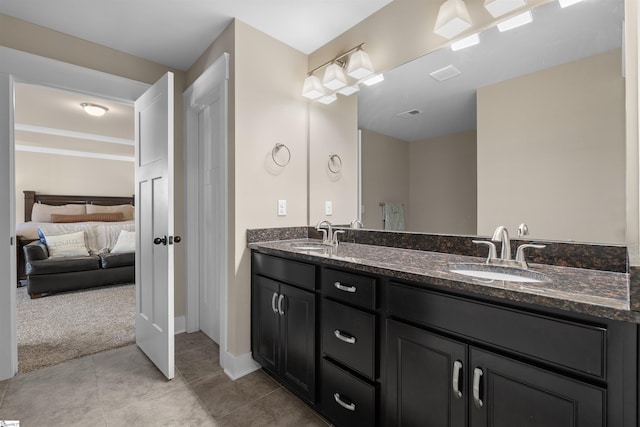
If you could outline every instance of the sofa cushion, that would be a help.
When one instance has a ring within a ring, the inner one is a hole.
[[[52,258],[41,260],[34,260],[26,263],[26,273],[28,276],[33,275],[51,274],[91,270],[96,270],[100,268],[100,259],[98,256],[88,255],[90,256],[74,257],[68,257]]]
[[[135,264],[135,252],[125,252],[123,253],[110,253],[100,254],[101,266],[104,269],[126,266],[131,266]]]

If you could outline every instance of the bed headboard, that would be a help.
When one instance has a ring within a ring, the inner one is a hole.
[[[80,204],[87,204],[102,205],[106,206],[128,204],[134,205],[135,196],[127,197],[99,196],[85,196],[63,195],[56,195],[38,194],[34,191],[23,191],[24,195],[25,217],[25,222],[31,221],[31,216],[34,204],[37,203],[41,203],[51,205]]]

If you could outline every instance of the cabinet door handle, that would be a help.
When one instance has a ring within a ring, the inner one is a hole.
[[[479,368],[474,368],[473,389],[473,399],[474,403],[477,408],[482,408],[484,402],[480,398],[480,380],[483,375],[483,371]]]
[[[285,314],[283,310],[283,305],[284,295],[281,294],[278,299],[278,312],[280,315],[284,315]]]
[[[355,411],[356,407],[356,406],[353,402],[351,403],[347,403],[343,401],[339,393],[334,393],[334,398],[337,403],[344,408],[350,411]]]
[[[278,294],[274,292],[272,298],[272,309],[274,313],[278,314],[278,310],[276,306],[276,300],[278,296]]]
[[[462,369],[463,366],[461,361],[457,360],[456,360],[453,365],[453,375],[452,384],[454,396],[458,399],[462,397],[462,392],[460,391],[459,384],[460,373]]]
[[[343,285],[339,282],[335,282],[334,285],[335,289],[336,287],[337,289],[345,292],[354,293],[358,290],[357,289],[355,286],[347,286]]]
[[[350,335],[346,335],[341,331],[336,329],[335,331],[334,329],[334,335],[340,340],[347,343],[351,344],[355,344],[356,342],[356,337]]]

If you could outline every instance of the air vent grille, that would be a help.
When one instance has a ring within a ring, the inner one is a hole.
[[[452,65],[450,65],[435,71],[429,74],[434,78],[439,81],[444,81],[462,74],[462,72],[458,69]]]

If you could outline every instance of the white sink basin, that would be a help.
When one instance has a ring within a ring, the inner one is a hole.
[[[291,243],[291,247],[298,250],[315,251],[322,251],[330,248],[331,246],[322,243],[310,242],[298,242],[294,243]]]
[[[483,264],[453,264],[448,267],[450,272],[480,279],[528,283],[536,283],[549,281],[543,274],[530,270],[521,269],[510,267],[495,266]]]

